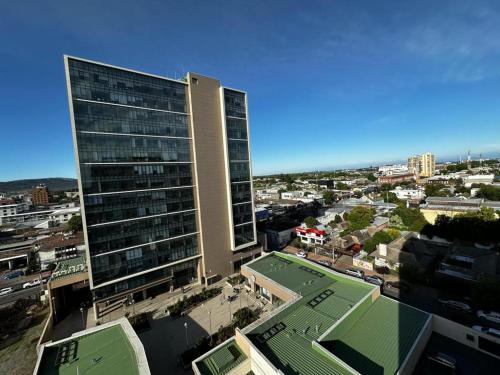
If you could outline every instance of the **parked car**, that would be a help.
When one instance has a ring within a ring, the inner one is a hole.
[[[376,285],[381,286],[384,284],[384,280],[382,278],[375,275],[371,275],[373,276],[369,276],[365,277],[365,281],[372,284]]]
[[[333,264],[329,261],[325,260],[319,260],[318,263],[322,265],[327,267],[331,267],[332,265]]]
[[[428,355],[428,359],[432,361],[436,362],[440,364],[451,368],[454,369],[456,368],[456,359],[453,357],[444,353],[439,352],[434,355]]]
[[[471,311],[471,307],[466,303],[458,301],[452,300],[438,299],[439,303],[445,307],[451,310],[462,312],[469,312]]]
[[[6,287],[8,288],[4,288],[0,290],[0,296],[6,295],[9,294],[13,292],[13,288],[11,287]]]
[[[497,338],[500,338],[500,330],[493,328],[486,327],[477,325],[472,326],[473,329],[479,332],[485,333],[493,336]]]
[[[307,256],[306,252],[302,251],[298,251],[300,252],[296,253],[297,256],[302,258],[306,258]]]
[[[40,285],[42,282],[43,281],[39,279],[35,279],[30,281],[29,281],[23,284],[23,289],[24,289]]]
[[[349,268],[345,270],[345,273],[352,276],[360,278],[364,278],[364,271],[354,268]]]
[[[497,324],[500,324],[500,313],[498,312],[491,311],[487,310],[478,310],[477,312],[477,316],[484,319]]]
[[[4,278],[6,280],[13,279],[24,275],[23,271],[19,270],[17,271],[11,272],[5,275]]]
[[[385,288],[390,290],[391,289],[396,289],[400,291],[407,292],[410,290],[410,285],[404,282],[400,281],[386,281],[384,285]]]

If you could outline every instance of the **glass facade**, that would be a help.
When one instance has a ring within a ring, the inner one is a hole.
[[[255,241],[253,206],[251,184],[248,135],[247,130],[247,119],[246,98],[244,93],[228,89],[224,89],[224,96],[226,132],[231,190],[232,213],[233,221],[234,246],[235,248]]]
[[[186,95],[186,84],[79,60],[68,57],[68,63],[76,137],[93,283],[96,298],[103,298],[164,279],[172,278],[171,284],[190,282],[197,277],[197,260],[169,266],[169,264],[198,254],[191,158]],[[98,285],[120,279],[105,286]]]

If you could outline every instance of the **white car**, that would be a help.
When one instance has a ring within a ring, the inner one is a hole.
[[[301,252],[296,253],[297,256],[302,258],[306,258],[307,256],[307,254],[303,251],[299,251]]]
[[[473,329],[479,332],[485,333],[493,336],[497,338],[500,338],[500,330],[492,328],[480,326],[479,325],[476,325],[472,326]]]
[[[9,294],[13,292],[13,288],[11,287],[6,287],[8,288],[4,288],[0,290],[0,296],[6,295]]]
[[[491,311],[487,310],[478,310],[477,312],[477,316],[484,319],[497,324],[500,324],[500,313],[498,312]]]
[[[345,273],[351,276],[353,276],[359,278],[364,278],[364,271],[353,268],[349,268],[345,270]]]
[[[23,284],[23,289],[24,289],[40,285],[41,284],[41,280],[39,279],[35,279],[33,280],[32,280]]]
[[[468,304],[458,301],[452,300],[438,299],[438,300],[443,306],[448,308],[452,310],[464,312],[470,312],[471,310],[470,306]]]

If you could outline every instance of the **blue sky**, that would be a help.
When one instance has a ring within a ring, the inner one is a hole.
[[[0,19],[0,181],[51,176],[75,176],[75,170],[62,58],[64,53],[176,78],[189,70],[220,78],[225,85],[246,90],[249,94],[252,157],[255,174],[288,171],[325,169],[403,159],[409,154],[432,151],[440,158],[466,153],[469,147],[474,154],[500,152],[500,2],[496,1],[277,1],[83,1],[3,1]]]

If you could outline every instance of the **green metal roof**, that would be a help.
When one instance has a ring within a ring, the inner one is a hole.
[[[60,261],[57,265],[51,276],[51,279],[54,280],[62,277],[71,276],[76,274],[85,272],[87,271],[86,258],[84,257],[77,257],[71,259]]]
[[[359,318],[351,322],[343,322],[331,332],[322,340],[321,345],[328,349],[336,356],[360,373],[369,375],[390,374],[395,374],[408,354],[429,316],[427,313],[416,309],[383,296],[381,296],[364,311]]]
[[[202,375],[222,375],[226,374],[243,362],[247,358],[234,341],[229,341],[201,361],[198,366]]]
[[[316,340],[341,318],[357,303],[374,289],[373,285],[361,283],[331,272],[295,257],[275,253],[248,265],[252,269],[293,291],[301,295],[300,299],[247,334],[252,341],[274,365],[286,374],[327,374],[336,375],[349,373],[346,369],[312,347],[312,342]],[[281,331],[273,334],[273,328],[279,327],[281,322],[285,326]]]
[[[114,326],[78,337],[72,337],[57,345],[51,346],[46,346],[43,351],[37,375],[84,375],[100,375],[105,374],[138,375],[139,371],[135,352],[126,334],[120,325]]]
[[[377,286],[358,281],[303,260],[295,256],[281,253],[272,253],[245,266],[298,294],[299,298],[274,315],[245,334],[271,363],[287,375],[346,375],[352,373],[341,361],[362,374],[377,375],[396,373],[407,355],[429,316],[424,312],[382,296],[372,302],[371,293]],[[204,360],[197,363],[199,368],[205,368]],[[201,373],[209,375],[220,375],[214,371]],[[327,331],[330,331],[324,338],[318,341]],[[230,345],[236,345],[233,340]],[[213,358],[213,353],[207,358]]]

